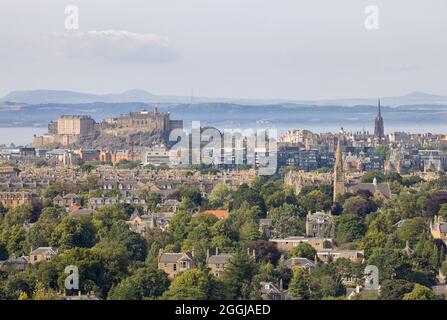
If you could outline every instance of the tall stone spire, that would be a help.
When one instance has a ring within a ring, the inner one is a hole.
[[[334,203],[338,194],[344,195],[345,191],[345,179],[344,175],[343,166],[342,151],[340,141],[340,136],[338,139],[336,152],[335,156],[334,173],[334,189],[333,191]]]
[[[384,131],[384,127],[383,120],[381,113],[381,107],[380,98],[378,101],[378,113],[375,120],[375,126],[374,135],[379,138],[381,139],[385,137]]]

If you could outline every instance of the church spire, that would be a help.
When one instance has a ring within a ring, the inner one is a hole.
[[[380,97],[378,100],[378,112],[375,121],[375,126],[374,135],[380,139],[383,139],[385,136],[384,132],[384,128],[383,119],[381,113],[381,106]]]
[[[334,186],[333,192],[334,202],[335,202],[338,194],[344,195],[345,191],[345,183],[343,165],[341,142],[340,143],[341,138],[339,137],[338,139],[336,151],[335,155],[334,174],[334,183],[333,188]]]

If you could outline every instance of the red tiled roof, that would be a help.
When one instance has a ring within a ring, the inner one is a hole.
[[[229,214],[230,213],[226,210],[209,210],[202,212],[205,214],[211,214],[218,218],[219,220],[228,218]]]

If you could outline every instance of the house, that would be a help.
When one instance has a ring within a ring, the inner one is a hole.
[[[158,260],[158,269],[162,270],[168,274],[168,279],[172,279],[180,272],[194,268],[195,264],[195,260],[192,253],[187,252],[185,253],[160,253]]]
[[[309,212],[306,217],[306,236],[311,237],[323,237],[328,234],[330,237],[334,237],[335,231],[333,217],[330,211],[326,212],[322,211],[318,211],[314,213]]]
[[[328,238],[309,237],[297,236],[287,237],[289,238],[279,239],[271,239],[270,241],[276,243],[279,250],[290,252],[297,246],[301,243],[307,243],[317,250],[332,248],[332,239]]]
[[[207,265],[210,269],[210,273],[217,277],[219,277],[221,274],[225,269],[229,262],[231,257],[233,256],[232,254],[218,253],[217,248],[216,250],[216,254],[211,256],[207,256]]]
[[[157,203],[157,208],[161,211],[173,212],[177,212],[178,206],[179,208],[180,203],[178,200],[174,199],[168,199],[163,202],[164,203],[158,204]]]
[[[0,166],[0,178],[13,178],[18,177],[18,173],[20,171],[16,168],[12,166]]]
[[[271,282],[260,282],[261,290],[261,296],[262,300],[284,300],[285,296],[284,290],[282,288],[281,283],[279,287],[274,284]]]
[[[32,250],[29,256],[29,262],[30,264],[34,264],[43,261],[49,261],[51,260],[53,256],[57,255],[59,253],[59,249],[52,247],[39,247],[38,249]]]
[[[324,262],[335,261],[338,259],[343,258],[348,259],[354,262],[362,262],[364,259],[364,251],[362,250],[348,250],[328,249],[320,249],[322,250],[317,250],[317,254],[318,258]]]
[[[71,193],[64,196],[57,195],[53,200],[53,204],[56,205],[66,208],[70,208],[72,206],[80,206],[81,204],[81,199],[78,195],[74,194]]]
[[[312,262],[312,261],[306,258],[300,257],[295,257],[288,259],[285,263],[285,264],[288,268],[293,270],[296,269],[301,269],[309,272],[314,269],[316,268],[317,264],[316,262]]]
[[[129,227],[130,230],[143,236],[143,237],[146,235],[147,231],[155,227],[156,225],[156,221],[154,216],[152,215],[140,215],[140,214],[136,208],[134,212],[130,218],[126,223]]]
[[[226,219],[228,218],[229,214],[228,210],[208,210],[201,213],[203,214],[207,214],[214,215],[217,219],[221,220]]]
[[[14,209],[20,206],[25,205],[36,206],[41,204],[42,200],[40,196],[36,194],[28,192],[0,192],[0,202],[5,208],[10,209]]]
[[[111,205],[115,205],[119,203],[119,200],[115,198],[109,198],[111,197],[107,198],[90,198],[88,201],[88,207],[91,209],[97,209],[102,207]]]
[[[435,216],[430,224],[430,231],[433,238],[441,240],[447,245],[447,224],[441,216]]]
[[[0,270],[8,269],[18,271],[23,271],[29,265],[29,261],[28,257],[24,256],[20,257],[13,257],[3,261],[0,261]]]

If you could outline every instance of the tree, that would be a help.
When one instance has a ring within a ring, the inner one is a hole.
[[[385,179],[385,177],[383,173],[379,171],[368,171],[370,172],[366,172],[361,178],[361,182],[366,183],[372,183],[375,178],[378,184],[384,181]]]
[[[270,263],[276,266],[281,256],[281,254],[275,244],[269,241],[260,240],[258,241],[249,242],[246,247],[249,249],[250,253],[254,252],[257,261],[265,263]]]
[[[316,251],[310,244],[302,242],[303,243],[298,244],[298,246],[294,247],[291,253],[291,256],[294,257],[301,257],[306,258],[310,260],[313,260],[315,257],[317,253]]]
[[[116,221],[113,225],[110,231],[105,238],[105,241],[109,241],[118,243],[124,246],[128,254],[130,260],[137,261],[144,261],[146,258],[148,248],[145,240],[138,234],[131,231],[126,224],[122,221]]]
[[[251,241],[255,241],[261,238],[261,235],[259,229],[259,224],[254,220],[250,220],[243,224],[240,231],[240,239],[243,240]]]
[[[250,286],[253,277],[256,273],[256,265],[254,259],[250,256],[248,256],[246,252],[242,251],[238,251],[231,257],[225,270],[222,274],[222,281],[225,285],[227,289],[227,298],[231,299],[244,298],[248,298],[250,293],[246,291]]]
[[[106,235],[111,229],[115,222],[120,221],[126,221],[132,213],[128,211],[132,209],[127,207],[119,205],[115,205],[111,206],[108,206],[98,209],[93,216],[93,222],[98,230],[98,236]]]
[[[46,289],[44,285],[40,282],[39,281],[36,285],[35,289],[32,296],[32,300],[63,300],[63,297],[52,292]]]
[[[258,207],[264,214],[266,211],[264,200],[260,195],[260,194],[246,184],[242,184],[233,194],[232,200],[232,205],[230,209],[234,210],[238,209],[242,207],[245,202],[251,207]]]
[[[324,264],[318,266],[310,275],[310,283],[311,299],[321,299],[325,297],[335,297],[340,296],[345,294],[346,290],[342,284],[342,280],[340,276],[336,272],[335,267],[331,264]]]
[[[102,276],[103,285],[102,287],[104,296],[106,295],[110,288],[114,285],[118,284],[128,273],[129,260],[128,255],[127,249],[122,245],[118,243],[110,242],[100,242],[94,246],[91,250],[94,255],[98,258],[102,265],[104,269]]]
[[[57,225],[52,234],[52,245],[59,247],[63,249],[68,249],[76,247],[91,247],[95,244],[96,236],[96,229],[90,217],[74,217],[68,216],[63,218],[60,224]]]
[[[387,249],[383,248],[375,248],[372,252],[368,260],[368,264],[377,266],[379,270],[379,274],[380,280],[387,280],[399,278],[400,279],[407,279],[411,273],[411,266],[410,261],[407,255],[400,250]]]
[[[181,241],[187,238],[188,234],[190,230],[189,223],[191,222],[192,216],[190,213],[182,212],[180,212],[175,215],[171,221],[170,226],[170,230],[171,234],[175,241]]]
[[[202,204],[202,199],[201,192],[198,188],[193,188],[183,187],[182,189],[181,187],[182,199],[179,208],[180,210],[188,212],[191,212],[195,210],[199,209]]]
[[[283,238],[291,236],[294,236],[305,233],[305,223],[304,219],[299,216],[298,208],[294,205],[288,204],[284,204],[280,207],[269,210],[268,217],[272,219],[272,236],[276,238]]]
[[[304,270],[300,269],[295,269],[293,272],[293,276],[289,285],[288,296],[294,299],[299,300],[308,300],[310,297],[309,276]]]
[[[398,200],[397,201],[397,211],[402,219],[406,219],[411,218],[422,215],[421,213],[421,209],[418,205],[417,201],[418,197],[416,194],[408,193],[404,193],[402,192],[399,196]]]
[[[196,268],[188,270],[182,272],[176,276],[169,287],[168,291],[164,292],[163,298],[169,300],[201,300],[222,298],[224,292],[215,279],[205,271]]]
[[[404,242],[408,241],[412,245],[416,243],[420,235],[424,233],[425,229],[425,222],[423,218],[421,217],[417,217],[415,218],[409,219],[404,222],[397,230],[396,233],[399,239]]]
[[[166,273],[154,267],[152,268],[142,268],[137,270],[134,275],[126,278],[110,290],[108,297],[109,300],[131,300],[154,299],[161,296],[167,289],[169,285],[169,281]]]
[[[402,300],[405,294],[409,293],[414,289],[414,284],[408,281],[400,279],[396,279],[392,280],[388,280],[382,281],[381,285],[381,289],[380,300]]]
[[[430,289],[426,287],[419,284],[415,284],[414,289],[410,292],[406,294],[403,296],[403,300],[439,300],[438,296]]]
[[[232,193],[230,188],[225,184],[216,184],[208,197],[210,207],[213,209],[228,209],[229,207],[229,202],[231,198]]]
[[[313,190],[308,193],[301,193],[298,197],[298,204],[302,207],[305,212],[325,211],[331,209],[332,201],[331,197],[319,190]]]
[[[335,221],[336,227],[336,241],[342,243],[350,242],[361,239],[365,232],[365,226],[360,218],[354,215],[348,214],[343,214],[342,216],[336,217]]]
[[[33,218],[33,207],[27,205],[23,205],[18,207],[14,209],[9,210],[4,216],[3,223],[5,226],[10,227],[16,225],[22,225],[27,222],[32,222]]]
[[[370,200],[360,196],[356,196],[348,198],[344,203],[343,208],[344,215],[345,214],[349,214],[360,217],[363,217],[377,209],[377,206],[371,201]]]
[[[35,248],[40,247],[50,246],[51,241],[54,230],[60,221],[63,214],[60,209],[52,207],[44,209],[41,214],[38,221],[31,227],[26,236],[27,246]]]

